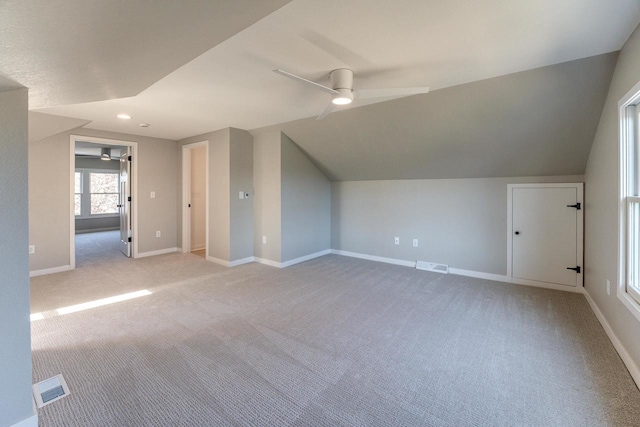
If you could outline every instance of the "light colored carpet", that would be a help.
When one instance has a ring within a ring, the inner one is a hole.
[[[226,425],[285,426],[339,425],[356,426],[630,426],[640,424],[640,393],[583,297],[579,295],[435,273],[331,255],[281,270],[253,263],[227,270],[193,255],[173,254],[137,260],[121,259],[108,264],[89,263],[75,271],[31,279],[33,312],[45,312],[46,319],[32,322],[34,382],[63,372],[73,394],[38,411],[42,426],[222,426]],[[152,295],[65,315],[55,315],[55,308],[144,289],[150,290]]]

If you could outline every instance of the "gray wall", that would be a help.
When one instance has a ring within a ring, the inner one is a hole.
[[[259,258],[280,262],[281,257],[281,132],[277,129],[266,129],[252,132],[254,139],[254,189],[255,193],[254,202],[254,255]],[[267,236],[267,244],[262,244],[262,236]]]
[[[30,257],[30,270],[37,270],[69,265],[70,203],[70,160],[69,151],[71,134],[106,138],[137,142],[139,150],[138,170],[139,224],[139,253],[172,248],[177,246],[177,222],[178,166],[176,160],[178,156],[178,147],[174,141],[80,128],[29,143],[29,212],[30,244],[36,245],[36,253]],[[162,231],[162,238],[155,238],[156,229]],[[150,199],[150,191],[156,191],[156,199]]]
[[[332,187],[332,248],[351,252],[411,261],[421,260],[444,263],[453,268],[503,275],[507,274],[507,184],[531,182],[582,182],[583,176],[568,176],[564,177],[534,177],[439,180],[408,180],[333,182]],[[419,246],[414,248],[411,241],[415,238],[419,240]],[[395,236],[400,237],[400,245],[394,245]]]
[[[230,249],[230,261],[253,257],[253,208],[254,194],[253,187],[253,137],[247,131],[231,128],[230,133],[230,229],[231,236]],[[248,198],[240,199],[238,194],[242,191],[249,194]]]
[[[253,234],[253,197],[252,192],[253,170],[253,159],[252,136],[247,131],[231,128],[227,128],[177,141],[180,146],[187,144],[209,140],[209,146],[209,224],[208,255],[224,261],[232,261],[252,256],[253,252],[252,238]],[[179,240],[181,245],[182,216],[181,211],[182,197],[179,193]],[[249,199],[240,200],[238,194],[241,189],[250,193]],[[178,161],[181,169],[181,148]],[[180,172],[179,182],[181,187],[182,176]]]
[[[119,229],[120,221],[119,217],[113,217],[89,218],[76,219],[75,222],[76,234],[84,232],[90,232],[96,230],[115,229]],[[119,171],[119,161],[104,161],[99,159],[82,157],[76,156],[75,161],[75,165],[76,169],[82,168],[89,169],[111,170],[115,170]]]
[[[327,178],[307,157],[293,141],[283,133],[281,149],[281,211],[282,215],[281,222],[282,233],[281,242],[281,258],[283,262],[331,248],[331,184]]]
[[[27,250],[29,233],[28,224],[27,174],[28,154],[27,136],[28,122],[27,118],[28,94],[26,88],[7,92],[0,93],[0,183],[0,229],[3,233],[0,245],[0,376],[2,383],[0,390],[0,426],[12,425],[33,415],[32,408],[31,382],[32,378],[30,333],[29,270]]]
[[[585,172],[586,189],[585,224],[586,228],[585,249],[585,288],[600,309],[620,341],[627,350],[637,365],[640,365],[640,323],[619,300],[616,295],[615,285],[617,278],[618,222],[618,116],[617,103],[640,79],[640,30],[636,29],[624,46],[620,54]],[[611,296],[606,294],[606,279],[612,282]]]

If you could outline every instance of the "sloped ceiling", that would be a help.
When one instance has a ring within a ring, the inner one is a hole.
[[[0,3],[0,74],[30,89],[30,108],[37,108],[134,96],[161,78],[223,41],[248,27],[291,0],[191,0],[187,1],[165,0],[138,0],[116,1],[94,0],[63,0],[47,1],[25,0],[5,0]]]
[[[306,119],[275,126],[296,142],[332,181],[449,178],[469,178],[583,174],[618,55],[614,53],[569,62],[435,91],[430,93],[367,106],[335,114],[324,120]]]
[[[30,111],[28,117],[28,141],[32,142],[41,140],[53,135],[83,126],[90,122],[86,120],[58,116]]]
[[[355,73],[354,87],[359,89],[416,86],[428,86],[434,90],[619,50],[640,20],[640,3],[636,0],[544,0],[526,1],[502,0],[294,0],[161,79],[135,97],[55,107],[41,112],[91,120],[90,128],[174,139],[180,139],[231,126],[243,129],[252,129],[319,115],[330,99],[327,94],[306,87],[272,72],[277,67],[328,85],[328,73],[335,68],[350,67]],[[157,40],[149,41],[150,49],[161,47],[171,54],[176,48],[190,50],[190,43],[165,40],[167,33],[182,38],[185,28],[169,19],[160,28]],[[192,24],[216,27],[220,20],[237,20],[231,9],[225,15],[199,10]],[[139,68],[121,60],[117,66],[134,82],[148,73],[157,76],[154,67]],[[125,122],[115,117],[120,112],[128,113],[135,119]],[[77,33],[92,39],[92,31],[84,28]],[[342,110],[366,105],[364,101],[358,101]],[[118,23],[116,18],[108,14],[103,19]],[[236,1],[243,8],[250,9],[245,1]],[[81,77],[92,69],[80,68]],[[149,128],[139,128],[141,122],[151,124]],[[154,13],[160,14],[162,6],[155,6]],[[175,1],[177,10],[185,3]],[[97,54],[88,51],[89,59]],[[177,17],[186,12],[176,10]]]

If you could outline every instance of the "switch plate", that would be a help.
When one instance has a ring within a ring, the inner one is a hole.
[[[399,245],[400,244],[400,240],[399,237],[395,237],[394,240],[395,245]]]
[[[156,231],[156,237],[159,238],[161,237],[161,231]]]
[[[418,247],[418,239],[413,239],[413,247]]]
[[[262,236],[262,243],[265,244],[267,243],[267,238],[266,236]]]
[[[606,287],[607,295],[610,295],[610,280],[606,280]]]
[[[35,245],[30,245],[29,248],[29,254],[34,254],[35,252]]]
[[[154,199],[155,197],[156,199],[156,195],[155,191],[151,191],[150,194],[150,198]]]
[[[239,194],[239,199],[243,199],[245,198],[245,194],[244,191],[240,191]]]

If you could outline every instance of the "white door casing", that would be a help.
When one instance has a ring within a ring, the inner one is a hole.
[[[191,198],[191,150],[201,147],[206,147],[205,154],[206,158],[205,167],[205,184],[204,188],[205,200],[205,258],[209,256],[209,246],[208,244],[209,234],[209,140],[182,145],[182,252],[187,253],[191,252],[191,214],[190,210]]]
[[[560,289],[572,288],[581,292],[583,276],[583,184],[508,184],[508,276],[512,282],[516,283]],[[570,269],[580,267],[580,272]]]
[[[131,164],[130,149],[128,146],[120,156],[120,174],[119,205],[118,203],[120,222],[120,250],[125,256],[130,257],[132,253],[131,246],[132,235],[131,230],[131,178]]]

